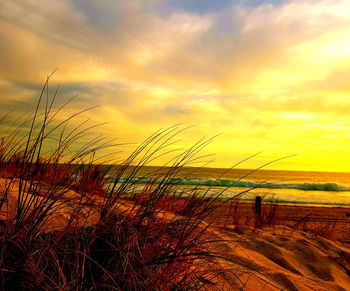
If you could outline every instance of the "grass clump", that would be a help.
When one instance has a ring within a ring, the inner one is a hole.
[[[93,127],[84,122],[72,128],[69,123],[87,110],[82,110],[60,121],[57,117],[69,102],[57,109],[54,105],[58,90],[50,98],[48,77],[34,111],[29,116],[14,121],[15,127],[8,126],[1,138],[0,157],[1,190],[0,195],[0,285],[2,290],[141,290],[150,289],[181,290],[198,289],[216,286],[219,268],[215,261],[215,252],[210,243],[212,239],[207,232],[209,225],[204,220],[213,210],[213,201],[204,199],[203,190],[199,196],[195,186],[190,193],[182,193],[182,188],[170,182],[178,178],[180,169],[201,159],[199,152],[212,140],[202,139],[189,149],[180,151],[163,167],[145,177],[148,183],[140,184],[135,182],[135,178],[140,176],[140,170],[156,158],[172,152],[173,139],[183,130],[176,126],[157,131],[147,139],[118,167],[103,165],[97,154],[116,144],[98,136],[82,143]],[[10,123],[11,117],[6,115],[1,121],[2,128]],[[178,203],[175,211],[172,207],[174,200]]]

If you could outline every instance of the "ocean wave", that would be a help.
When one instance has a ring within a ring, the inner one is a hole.
[[[187,179],[176,178],[172,179],[168,179],[167,182],[168,184],[189,186],[204,186],[227,187],[259,188],[280,189],[292,189],[308,191],[350,191],[350,188],[336,183],[295,183],[291,184],[277,183],[256,182],[248,181],[221,180],[201,179]],[[130,180],[129,178],[128,182],[137,183],[159,183],[162,181],[159,179],[143,178],[133,178]],[[127,179],[121,179],[120,182],[124,183]]]

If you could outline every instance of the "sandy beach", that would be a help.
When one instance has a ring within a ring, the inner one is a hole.
[[[221,205],[202,223],[201,228],[208,227],[205,236],[212,241],[209,246],[216,255],[214,259],[209,259],[210,266],[216,266],[208,271],[215,273],[216,283],[212,290],[230,290],[243,287],[244,290],[347,290],[350,286],[350,220],[346,215],[350,210],[346,208],[281,205],[274,206],[269,204],[262,204],[262,223],[256,228],[254,203],[230,203],[214,202]],[[60,206],[60,210],[48,222],[46,232],[54,231],[64,227],[74,210],[72,202],[79,200],[77,194],[69,190],[64,197],[64,201],[57,202]],[[184,217],[175,213],[187,200],[173,200],[167,202],[167,207],[159,212],[157,219],[173,221]],[[13,183],[9,192],[7,204],[2,209],[2,220],[11,216],[10,212],[16,209],[16,190],[19,184]],[[84,211],[82,219],[88,219],[88,223],[92,225],[98,220],[98,214],[90,210]],[[132,211],[133,203],[125,200],[118,209],[122,212]],[[102,197],[94,199],[93,203],[100,204]],[[271,209],[275,209],[273,216],[268,220]],[[6,186],[6,180],[2,179],[2,187]],[[204,263],[198,260],[198,264]]]
[[[316,235],[344,242],[350,243],[350,208],[342,207],[312,206],[290,205],[277,205],[266,203],[262,203],[262,209],[263,225],[271,227],[278,225],[287,227],[296,230],[307,231]],[[254,207],[254,203],[239,202],[239,203],[234,202],[222,205],[211,214],[208,220],[212,223],[220,226],[235,225],[236,227],[247,226],[253,227],[256,222]]]
[[[348,290],[350,286],[350,218],[346,215],[350,212],[350,208],[289,205],[280,205],[262,204],[262,222],[256,228],[255,203],[240,202],[226,203],[216,202],[221,205],[205,220],[212,225],[209,230],[211,240],[215,238],[222,241],[217,243],[213,243],[213,247],[221,254],[223,259],[217,260],[227,271],[220,277],[222,281],[217,290],[237,288],[232,286],[232,278],[238,278],[245,290]],[[173,211],[184,201],[173,201]]]

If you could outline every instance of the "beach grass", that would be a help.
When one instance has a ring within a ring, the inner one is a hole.
[[[135,180],[141,168],[160,156],[173,151],[170,147],[176,136],[184,129],[175,126],[159,130],[148,138],[117,168],[102,166],[103,160],[96,157],[104,150],[115,146],[115,142],[99,137],[93,138],[86,142],[85,137],[94,126],[70,126],[71,122],[86,110],[81,110],[62,120],[55,120],[70,102],[56,109],[55,104],[59,89],[50,94],[48,77],[33,112],[26,116],[18,118],[7,115],[2,118],[2,126],[12,123],[1,138],[0,159],[0,169],[2,188],[0,200],[1,217],[0,234],[0,281],[2,290],[161,290],[182,290],[197,289],[214,285],[218,267],[213,260],[215,253],[210,244],[211,238],[205,233],[209,226],[204,219],[216,208],[212,201],[198,195],[195,187],[176,211],[176,215],[171,211],[171,200],[182,195],[171,181],[178,176],[179,169],[201,159],[200,152],[212,139],[202,139],[189,148],[178,152],[160,170],[145,177],[148,181],[136,190]]]
[[[268,286],[281,289],[298,286],[329,287],[350,285],[343,275],[350,270],[347,262],[350,252],[346,247],[316,238],[320,236],[329,237],[340,228],[342,236],[350,234],[342,228],[350,225],[337,219],[316,223],[310,219],[311,215],[307,206],[287,206],[285,201],[262,197],[264,204],[261,215],[257,213],[251,200],[245,200],[243,195],[261,185],[249,184],[247,188],[227,198],[224,194],[230,188],[260,167],[229,183],[222,180],[225,172],[209,183],[191,183],[191,171],[180,171],[186,167],[201,162],[204,166],[208,156],[200,153],[213,139],[203,138],[186,149],[174,148],[174,144],[184,128],[178,125],[158,130],[133,150],[131,154],[116,166],[113,161],[119,160],[118,147],[124,144],[93,134],[96,125],[81,121],[80,116],[94,108],[83,109],[63,118],[59,117],[69,104],[69,100],[56,108],[58,88],[51,95],[49,88],[50,75],[43,87],[34,111],[24,115],[6,114],[0,120],[2,135],[0,139],[0,290],[220,290],[224,289],[255,290]],[[145,173],[143,169],[155,160],[166,156],[170,157],[163,165]],[[301,212],[291,227],[288,220],[281,223],[287,213]],[[298,229],[308,230],[316,239],[302,237]],[[308,264],[311,254],[318,265],[316,269]],[[333,277],[329,267],[323,267],[324,263],[331,264],[337,275]],[[326,252],[332,246],[330,253],[326,257],[319,250]],[[346,208],[336,213],[347,214]],[[302,272],[316,276],[311,279]],[[334,279],[333,286],[327,282]]]

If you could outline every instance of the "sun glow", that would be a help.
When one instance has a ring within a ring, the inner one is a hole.
[[[223,6],[216,2],[204,7],[155,1],[114,1],[115,9],[93,9],[89,4],[68,0],[57,2],[53,9],[24,0],[2,1],[0,16],[0,87],[2,108],[23,110],[30,107],[48,73],[58,66],[54,81],[60,84],[65,98],[79,93],[83,101],[71,104],[77,111],[84,106],[102,105],[92,117],[95,122],[110,122],[101,132],[127,141],[138,142],[159,128],[181,123],[185,126],[196,126],[188,133],[184,133],[184,145],[190,145],[197,139],[222,133],[203,153],[218,153],[212,166],[227,167],[259,150],[264,153],[242,167],[255,167],[279,157],[294,153],[296,157],[273,164],[268,168],[306,170],[350,171],[349,129],[350,91],[349,75],[350,61],[350,16],[350,2],[346,0],[306,1],[258,1],[253,5],[245,5],[245,1]]]

